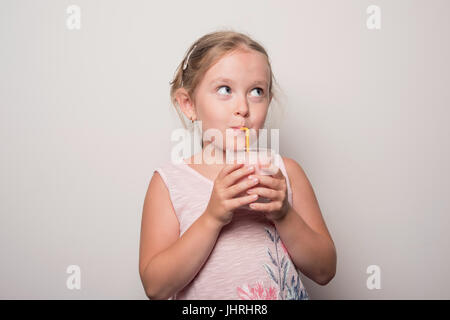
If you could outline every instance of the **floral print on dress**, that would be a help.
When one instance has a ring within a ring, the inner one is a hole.
[[[239,298],[243,300],[277,300],[277,295],[278,293],[276,288],[274,287],[265,288],[262,282],[258,281],[255,286],[246,285],[246,287],[238,287],[237,290]]]
[[[296,276],[292,275],[292,279],[286,279],[291,264],[291,260],[287,250],[280,238],[275,226],[273,226],[273,233],[267,228],[265,228],[266,233],[275,246],[275,254],[267,247],[267,253],[274,268],[269,264],[265,263],[263,265],[269,276],[275,283],[278,287],[279,300],[308,300],[309,297],[303,285],[300,280],[299,271],[293,266],[296,272]],[[277,249],[279,242],[282,250]]]
[[[309,300],[309,296],[301,281],[299,272],[291,262],[291,258],[274,225],[272,224],[273,228],[273,232],[268,228],[264,228],[266,234],[270,239],[274,245],[275,250],[274,254],[267,246],[267,253],[271,263],[264,263],[263,266],[269,277],[277,286],[273,286],[265,287],[262,282],[259,281],[253,285],[248,284],[237,288],[238,297],[243,300]],[[294,268],[296,275],[292,275],[290,282],[287,277],[291,265]]]

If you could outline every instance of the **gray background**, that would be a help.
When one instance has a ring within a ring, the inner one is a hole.
[[[188,46],[200,36],[223,27],[245,32],[264,45],[269,53],[274,72],[286,97],[280,132],[282,155],[293,158],[302,165],[314,188],[324,217],[337,247],[338,261],[336,277],[324,288],[303,276],[303,280],[312,299],[450,299],[449,218],[449,107],[450,5],[448,1],[333,1],[135,1],[4,1],[0,2],[0,135],[1,143],[0,174],[0,299],[146,299],[138,274],[139,235],[143,201],[154,168],[169,158],[172,145],[169,134],[181,124],[169,102],[169,83]],[[81,7],[81,30],[71,31],[66,26],[66,9],[71,3]],[[381,7],[381,30],[368,30],[366,9],[371,3]],[[81,267],[81,290],[68,290],[66,269],[71,263]],[[366,268],[373,264],[381,267],[381,290],[368,290]]]

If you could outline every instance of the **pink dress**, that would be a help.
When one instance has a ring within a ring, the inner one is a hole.
[[[232,221],[222,228],[212,252],[200,270],[191,282],[169,299],[176,300],[207,300],[211,299],[224,300],[260,300],[264,299],[277,300],[300,300],[309,299],[308,294],[300,278],[300,272],[293,263],[272,222],[266,218],[262,212],[237,209],[234,213]],[[167,162],[155,169],[160,175],[169,191],[171,201],[180,225],[180,237],[205,210],[209,201],[214,182],[201,174],[180,159],[178,163]],[[288,201],[292,206],[292,194],[290,183],[282,159],[278,153],[280,168],[286,178],[288,187]]]

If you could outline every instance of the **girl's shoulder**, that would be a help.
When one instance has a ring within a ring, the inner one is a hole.
[[[290,171],[290,168],[292,168],[296,162],[296,161],[290,158],[283,156],[280,155],[280,157],[282,160],[285,167],[287,171]]]
[[[279,166],[281,170],[285,172],[290,176],[290,174],[289,174],[296,162],[292,159],[284,156],[282,156],[278,153],[277,152],[276,157],[277,165]]]
[[[182,168],[182,164],[168,160],[159,162],[154,168],[153,171],[153,176],[157,172],[165,183],[166,187],[170,189],[174,187],[175,185],[180,183],[180,179],[180,178],[184,178],[184,173]]]
[[[280,156],[283,161],[285,169],[291,183],[292,184],[297,184],[308,183],[308,180],[305,172],[299,163],[295,160],[291,158],[286,157],[282,157]],[[295,188],[295,185],[291,187]]]

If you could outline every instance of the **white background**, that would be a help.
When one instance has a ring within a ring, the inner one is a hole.
[[[169,99],[169,82],[190,44],[206,33],[226,28],[249,34],[267,49],[275,75],[287,98],[280,131],[280,153],[297,161],[307,173],[336,246],[338,256],[337,275],[327,286],[322,287],[303,276],[304,283],[312,299],[450,299],[449,260],[449,142],[450,22],[448,1],[361,1],[134,1],[9,1],[1,1],[0,13],[0,299],[146,299],[138,271],[140,225],[144,196],[155,167],[170,158],[171,131],[182,126]],[[73,263],[81,267],[81,290],[68,290],[66,268]],[[81,7],[81,30],[71,30],[66,27],[67,7],[72,4]],[[373,3],[381,8],[381,30],[368,30],[366,8]],[[381,290],[370,290],[366,287],[367,269],[371,264],[381,267]]]

